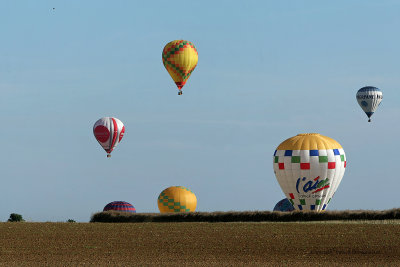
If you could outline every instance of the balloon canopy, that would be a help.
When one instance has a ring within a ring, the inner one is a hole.
[[[161,213],[172,212],[194,212],[196,208],[197,203],[197,199],[194,193],[189,189],[185,187],[181,186],[172,186],[162,191],[159,196],[157,201],[159,209]]]
[[[133,205],[127,202],[123,201],[114,201],[110,203],[109,203],[104,207],[103,211],[107,211],[112,210],[121,212],[125,212],[136,213],[136,210]]]
[[[367,86],[358,90],[356,97],[358,103],[369,119],[369,123],[371,120],[370,118],[374,113],[377,109],[381,102],[383,97],[382,91],[379,89],[375,87],[371,86]]]
[[[198,59],[198,53],[193,43],[185,40],[176,40],[168,43],[164,48],[162,54],[162,60],[165,67],[177,86],[179,91],[178,94],[182,94],[181,90],[197,65]]]
[[[93,132],[96,139],[103,148],[107,153],[107,157],[111,157],[110,153],[112,152],[114,148],[118,145],[123,137],[125,132],[125,128],[123,123],[119,119],[111,117],[104,117],[95,122],[93,128]]]
[[[315,133],[309,133],[307,134],[299,134],[284,141],[277,148],[273,156],[273,168],[278,182],[287,199],[289,200],[296,210],[309,210],[322,211],[326,209],[341,181],[345,171],[346,165],[346,157],[343,148],[338,142],[331,138]]]
[[[290,201],[286,198],[285,198],[281,200],[275,205],[275,206],[273,210],[274,211],[288,212],[293,211],[295,210],[293,206]]]

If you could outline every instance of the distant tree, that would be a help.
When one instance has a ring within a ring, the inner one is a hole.
[[[76,221],[72,219],[68,219],[67,222],[70,223],[75,223]]]
[[[8,222],[23,222],[25,221],[22,216],[22,215],[14,213],[10,214],[10,219],[9,217]]]

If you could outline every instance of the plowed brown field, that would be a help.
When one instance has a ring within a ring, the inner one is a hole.
[[[400,266],[400,226],[399,222],[385,223],[330,223],[127,223],[123,224],[109,223],[0,223],[0,266],[137,266],[249,266],[326,266],[385,265]]]

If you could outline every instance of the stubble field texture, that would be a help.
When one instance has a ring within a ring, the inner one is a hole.
[[[0,266],[245,266],[289,266],[293,265],[310,266],[400,266],[400,220],[391,221],[317,222],[273,222],[251,223],[193,223],[34,223],[30,222],[14,223],[0,223]]]

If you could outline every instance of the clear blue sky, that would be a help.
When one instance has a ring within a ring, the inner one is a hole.
[[[388,209],[400,206],[398,165],[399,160],[400,76],[399,53],[400,1],[200,1],[173,2],[169,1],[97,1],[0,1],[0,112],[2,120],[1,134],[0,221],[5,221],[13,211],[32,221],[88,221],[92,213],[102,210],[109,201],[122,200],[132,203],[139,212],[157,212],[157,196],[164,188],[174,185],[187,186],[197,194],[199,211],[272,210],[276,202],[284,197],[273,173],[272,156],[276,147],[285,139],[302,132],[317,132],[335,139],[343,146],[348,158],[348,166],[342,182],[329,206],[329,210],[360,209]],[[176,39],[190,40],[196,45],[199,55],[198,65],[184,88],[184,96],[177,96],[176,86],[162,65],[161,52],[166,43]],[[115,116],[125,124],[126,134],[110,160],[92,135],[92,125],[102,116]],[[356,90],[366,85],[378,86],[383,92],[385,98],[370,124],[355,99]]]

